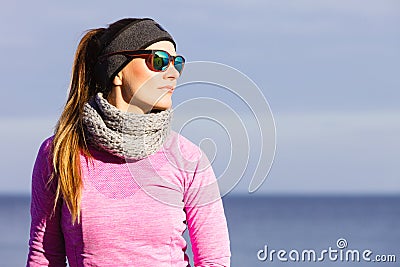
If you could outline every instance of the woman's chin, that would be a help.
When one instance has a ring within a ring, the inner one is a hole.
[[[172,102],[170,98],[167,100],[168,99],[163,99],[160,101],[155,104],[157,105],[154,105],[153,110],[163,110],[170,109],[172,106]]]

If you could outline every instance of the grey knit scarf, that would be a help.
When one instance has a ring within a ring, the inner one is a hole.
[[[172,109],[163,110],[157,113],[139,114],[128,112],[123,112],[112,105],[104,98],[102,93],[99,92],[84,105],[83,112],[83,121],[86,139],[90,144],[99,149],[107,151],[114,155],[127,159],[131,159],[138,160],[146,157],[154,153],[160,149],[169,134],[171,129]]]

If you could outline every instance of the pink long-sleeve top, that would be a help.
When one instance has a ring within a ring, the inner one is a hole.
[[[141,160],[126,161],[107,152],[90,148],[93,160],[81,154],[80,158],[83,186],[81,200],[81,222],[72,225],[70,212],[62,199],[58,202],[54,216],[50,216],[54,198],[55,186],[46,189],[45,184],[49,177],[52,169],[49,153],[53,136],[46,139],[40,147],[33,170],[32,179],[31,214],[31,225],[27,266],[66,266],[66,257],[71,267],[92,266],[137,266],[141,267],[190,266],[188,257],[186,253],[187,245],[182,233],[188,228],[195,266],[230,266],[230,244],[227,224],[216,178],[209,161],[200,148],[175,131],[171,131],[162,148],[155,153]]]

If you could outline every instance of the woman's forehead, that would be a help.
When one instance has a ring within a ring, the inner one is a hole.
[[[163,41],[159,41],[152,44],[145,48],[148,49],[158,49],[162,50],[167,51],[170,55],[175,56],[176,54],[175,48],[172,42],[164,40]]]

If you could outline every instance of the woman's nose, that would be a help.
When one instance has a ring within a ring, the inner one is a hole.
[[[166,71],[164,73],[164,78],[167,79],[177,79],[179,76],[180,75],[178,70],[175,68],[174,64],[171,63],[173,62],[171,62],[168,67]]]

